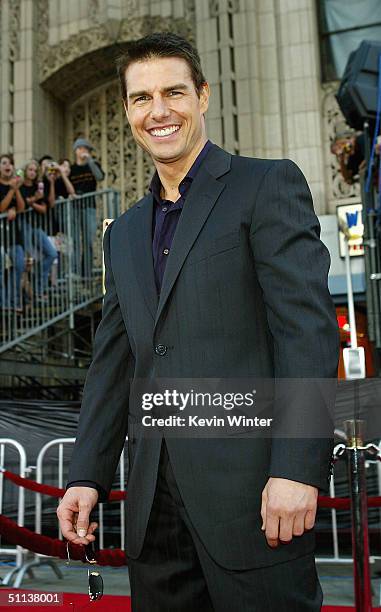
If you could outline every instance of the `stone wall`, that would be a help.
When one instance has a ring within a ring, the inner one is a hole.
[[[115,74],[114,60],[128,41],[155,30],[178,32],[196,43],[212,90],[211,104],[207,116],[208,134],[212,140],[233,153],[252,156],[293,159],[303,170],[311,187],[317,213],[333,211],[340,198],[357,197],[356,191],[344,185],[328,147],[338,120],[343,121],[333,97],[337,84],[321,86],[317,19],[314,0],[0,0],[0,44],[0,149],[14,151],[17,164],[46,153],[71,156],[72,139],[82,134],[93,140],[100,160],[106,171],[106,184],[121,189],[125,208],[146,190],[152,167],[149,159],[135,146],[122,110]]]

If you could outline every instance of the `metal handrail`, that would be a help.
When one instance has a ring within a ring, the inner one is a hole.
[[[104,218],[118,217],[120,193],[110,188],[97,191],[56,201],[47,215],[40,215],[31,209],[18,213],[15,221],[7,222],[7,212],[0,215],[0,354],[59,321],[68,318],[70,329],[74,329],[74,313],[102,297],[102,223]],[[22,237],[23,245],[15,249],[17,234]]]
[[[19,458],[19,475],[24,478],[26,474],[27,461],[25,449],[20,443],[15,440],[8,438],[0,438],[0,467],[4,469],[5,461],[5,451],[7,446],[12,447],[17,451]],[[24,526],[25,502],[25,492],[24,488],[20,487],[18,489],[18,501],[17,522],[19,526]],[[16,567],[22,566],[24,550],[21,546],[16,546],[16,549],[0,547],[0,553],[15,555],[16,561]],[[3,510],[3,499],[4,477],[3,473],[0,470],[0,515]]]

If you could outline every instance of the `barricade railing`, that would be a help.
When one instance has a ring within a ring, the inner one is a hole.
[[[59,570],[51,556],[64,557],[64,542],[57,522],[57,539],[42,535],[42,496],[46,495],[58,499],[64,494],[65,466],[64,448],[73,445],[75,438],[59,438],[46,443],[39,452],[37,459],[35,480],[30,480],[26,476],[33,468],[27,466],[25,451],[21,444],[11,439],[0,437],[0,536],[5,536],[7,542],[15,543],[16,547],[0,548],[0,553],[16,557],[16,567],[6,578],[5,584],[9,584],[16,575],[15,587],[20,586],[25,573],[36,565],[49,564],[60,577]],[[103,512],[103,504],[99,504],[99,558],[101,563],[119,565],[125,563],[123,556],[125,548],[125,501],[126,497],[124,459],[123,450],[119,466],[119,474],[120,490],[111,492],[110,499],[120,504],[119,510],[120,514],[118,534],[121,546],[112,551],[104,548],[105,522]],[[332,478],[329,497],[319,496],[318,506],[330,509],[332,521],[332,533],[333,555],[329,557],[316,557],[317,562],[352,563],[353,559],[340,554],[336,511],[340,509],[348,511],[351,507],[351,498],[335,498],[335,482]],[[3,516],[4,494],[4,478],[13,482],[18,488],[18,500],[17,523]],[[25,488],[36,492],[35,505],[35,532],[24,529]],[[52,459],[51,451],[55,451],[58,457],[56,484],[45,484],[47,464],[51,465]],[[6,447],[14,449],[18,454],[19,474],[6,470]],[[381,508],[381,490],[379,496],[368,497],[368,508]],[[24,545],[29,550],[35,552],[34,561],[26,561]],[[379,482],[381,482],[381,463],[378,458],[377,463]],[[73,558],[82,558],[79,549]],[[372,556],[371,561],[380,557]]]
[[[330,508],[331,520],[332,550],[332,556],[316,556],[316,563],[328,563],[353,564],[353,557],[347,553],[345,556],[340,553],[340,547],[339,532],[337,514],[337,510],[350,510],[350,498],[336,497],[335,477],[333,472],[331,479],[329,491],[329,499],[333,501],[330,505],[327,498],[323,496],[319,497],[319,507]],[[374,463],[377,471],[377,484],[378,496],[368,497],[368,508],[380,508],[380,516],[381,514],[381,461],[378,459],[366,461],[367,468]],[[379,555],[370,555],[370,564],[376,560],[381,559],[381,554]],[[381,448],[381,439],[378,445]]]
[[[64,447],[67,445],[73,445],[76,438],[58,438],[45,444],[40,451],[37,458],[36,469],[36,482],[43,483],[44,479],[45,461],[47,453],[53,449],[57,449],[58,455],[58,469],[57,484],[58,488],[62,489],[64,485]],[[125,550],[125,499],[119,501],[120,509],[119,507],[120,516],[119,520],[120,530],[120,549]],[[42,532],[42,493],[36,493],[36,504],[35,527],[36,534]],[[104,516],[103,503],[98,505],[99,520],[98,535],[100,548],[104,549]],[[120,458],[118,470],[119,472],[119,481],[120,491],[125,491],[125,452],[123,448]],[[62,534],[57,521],[58,538],[62,540]]]
[[[66,549],[57,520],[57,539],[51,538],[42,534],[42,496],[48,496],[57,499],[57,503],[64,493],[65,462],[64,449],[74,444],[76,438],[59,438],[46,443],[39,452],[37,457],[36,466],[26,467],[26,455],[24,449],[18,442],[8,439],[0,439],[0,455],[2,470],[0,474],[0,537],[4,535],[8,543],[16,543],[16,548],[0,548],[0,552],[7,554],[16,555],[16,567],[9,572],[2,581],[4,585],[12,585],[15,589],[20,587],[26,573],[33,577],[31,571],[35,566],[47,565],[54,571],[59,579],[63,577],[54,557],[64,558]],[[126,563],[124,551],[125,545],[125,452],[123,448],[118,466],[120,490],[116,492],[112,492],[109,499],[119,504],[119,525],[118,534],[120,546],[112,550],[104,549],[105,523],[103,504],[98,504],[98,511],[99,517],[98,524],[99,560],[100,564],[122,565]],[[4,479],[11,481],[18,487],[18,513],[16,522],[4,516],[2,512],[3,504],[3,483]],[[33,532],[24,527],[25,489],[35,492],[35,531]],[[7,443],[20,450],[20,474],[5,469],[4,456],[4,446]],[[56,485],[47,485],[43,483],[46,473],[47,463],[51,464],[54,459],[51,451],[57,451],[57,468]],[[81,547],[74,547],[70,554],[73,559],[83,559]],[[25,477],[26,472],[31,472],[35,468],[35,481]],[[28,559],[25,554],[29,551],[34,552],[33,560]],[[20,543],[25,544],[25,551]]]
[[[8,458],[10,454],[9,451],[13,451],[13,456],[12,463],[14,463],[14,456],[16,452],[18,463],[18,473],[21,477],[25,477],[27,465],[26,454],[24,447],[18,442],[12,439],[6,438],[0,438],[0,515],[3,514],[4,500],[4,471],[6,467]],[[0,554],[10,555],[15,557],[16,567],[22,566],[25,551],[21,546],[17,545],[15,547],[9,546],[6,547],[0,546]],[[18,525],[24,526],[25,501],[25,493],[23,487],[18,487],[17,520]]]
[[[0,214],[0,353],[8,349],[59,320],[68,317],[70,326],[74,328],[74,313],[93,301],[102,297],[102,219],[118,217],[119,211],[119,192],[111,189],[99,191],[56,201],[55,206],[48,209],[46,214],[41,214],[30,208],[13,216],[14,212]]]

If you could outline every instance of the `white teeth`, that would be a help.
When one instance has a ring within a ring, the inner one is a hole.
[[[172,126],[167,128],[161,129],[157,129],[151,130],[151,133],[155,136],[166,136],[178,131],[180,126]]]

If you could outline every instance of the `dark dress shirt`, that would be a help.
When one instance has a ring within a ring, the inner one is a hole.
[[[212,145],[211,141],[208,140],[194,162],[187,174],[182,180],[179,185],[180,198],[175,202],[161,198],[160,192],[162,187],[158,173],[156,171],[153,177],[149,188],[153,195],[155,206],[155,213],[153,216],[153,240],[152,244],[154,271],[157,290],[159,294],[160,292],[167,260],[172,244],[174,235],[187,194],[196,175],[203,161]]]

